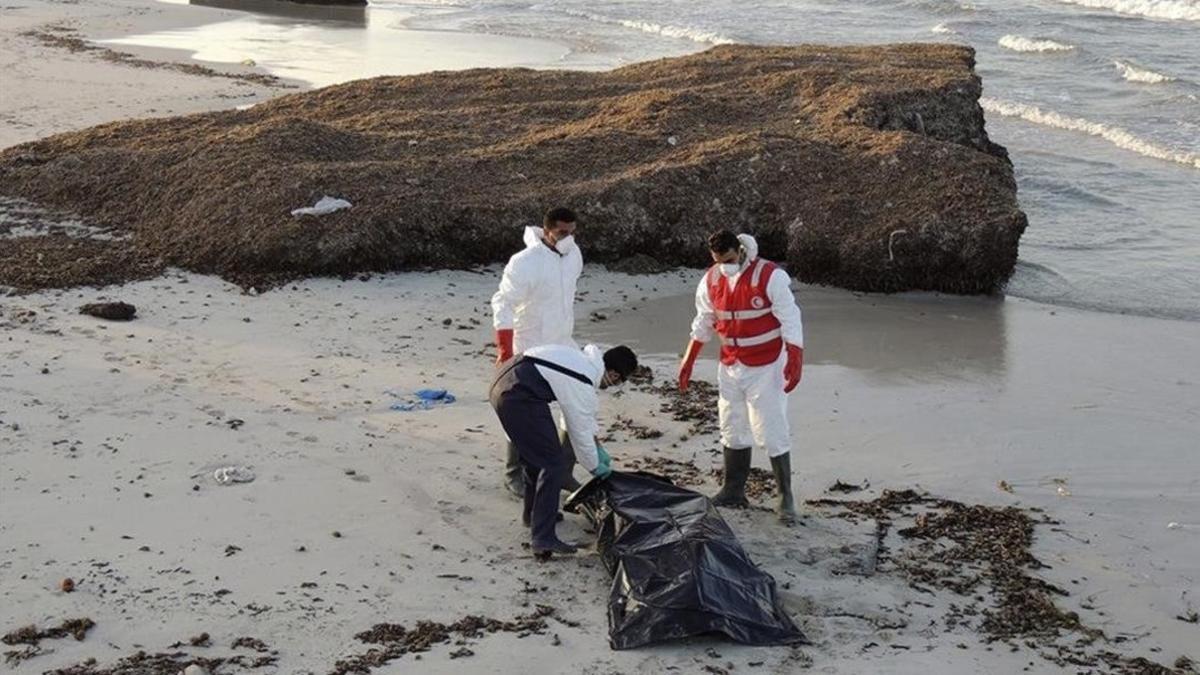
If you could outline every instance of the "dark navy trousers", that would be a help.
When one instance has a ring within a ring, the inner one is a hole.
[[[559,494],[565,477],[567,462],[550,405],[556,398],[550,386],[533,362],[518,357],[503,366],[491,388],[490,401],[506,433],[515,446],[525,473],[524,515],[530,519],[533,547],[549,546],[558,541],[555,529],[559,505]]]

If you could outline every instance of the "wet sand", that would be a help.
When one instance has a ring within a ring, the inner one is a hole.
[[[201,0],[195,5],[247,10],[219,22],[168,30],[143,31],[106,41],[110,45],[175,49],[203,62],[237,64],[249,58],[270,73],[318,87],[351,80],[384,75],[404,75],[440,70],[458,70],[476,67],[543,67],[561,62],[570,51],[566,45],[543,39],[408,29],[405,23],[412,15],[398,8],[364,7],[330,7],[294,4],[277,0],[256,0],[248,3],[223,0]]]

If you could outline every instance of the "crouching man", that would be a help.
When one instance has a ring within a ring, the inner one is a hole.
[[[801,380],[803,357],[803,335],[801,311],[792,292],[788,275],[773,263],[758,257],[757,242],[751,235],[721,231],[712,235],[708,241],[713,263],[699,284],[695,296],[696,315],[692,325],[691,338],[679,370],[679,389],[687,391],[695,362],[705,344],[717,335],[721,342],[718,375],[720,432],[724,447],[724,484],[712,502],[719,506],[747,506],[745,488],[750,468],[752,446],[756,444],[766,450],[778,485],[779,495],[775,510],[783,523],[793,523],[796,516],[791,480],[790,435],[787,413],[787,396]]]
[[[559,507],[559,493],[566,476],[566,461],[549,403],[557,402],[561,410],[577,463],[594,476],[605,477],[611,472],[611,459],[597,441],[598,390],[623,382],[637,369],[637,357],[628,347],[619,346],[602,353],[595,345],[589,345],[582,350],[564,345],[545,345],[531,348],[502,366],[490,389],[490,401],[507,435],[516,448],[524,476],[524,494],[523,523],[531,528],[531,545],[536,558],[545,559],[556,553],[574,553],[576,547],[558,539],[556,531]]]

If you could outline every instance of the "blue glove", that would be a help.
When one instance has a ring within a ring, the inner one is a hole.
[[[600,464],[593,472],[594,476],[601,479],[607,479],[612,472],[612,467],[608,464]]]
[[[598,462],[597,468],[593,471],[593,475],[601,479],[605,479],[612,473],[611,462],[611,458],[601,445],[597,444],[596,446]]]

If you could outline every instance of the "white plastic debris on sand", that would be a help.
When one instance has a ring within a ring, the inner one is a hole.
[[[213,478],[218,484],[227,485],[252,482],[256,476],[249,468],[241,466],[227,466],[216,469],[213,474]]]

